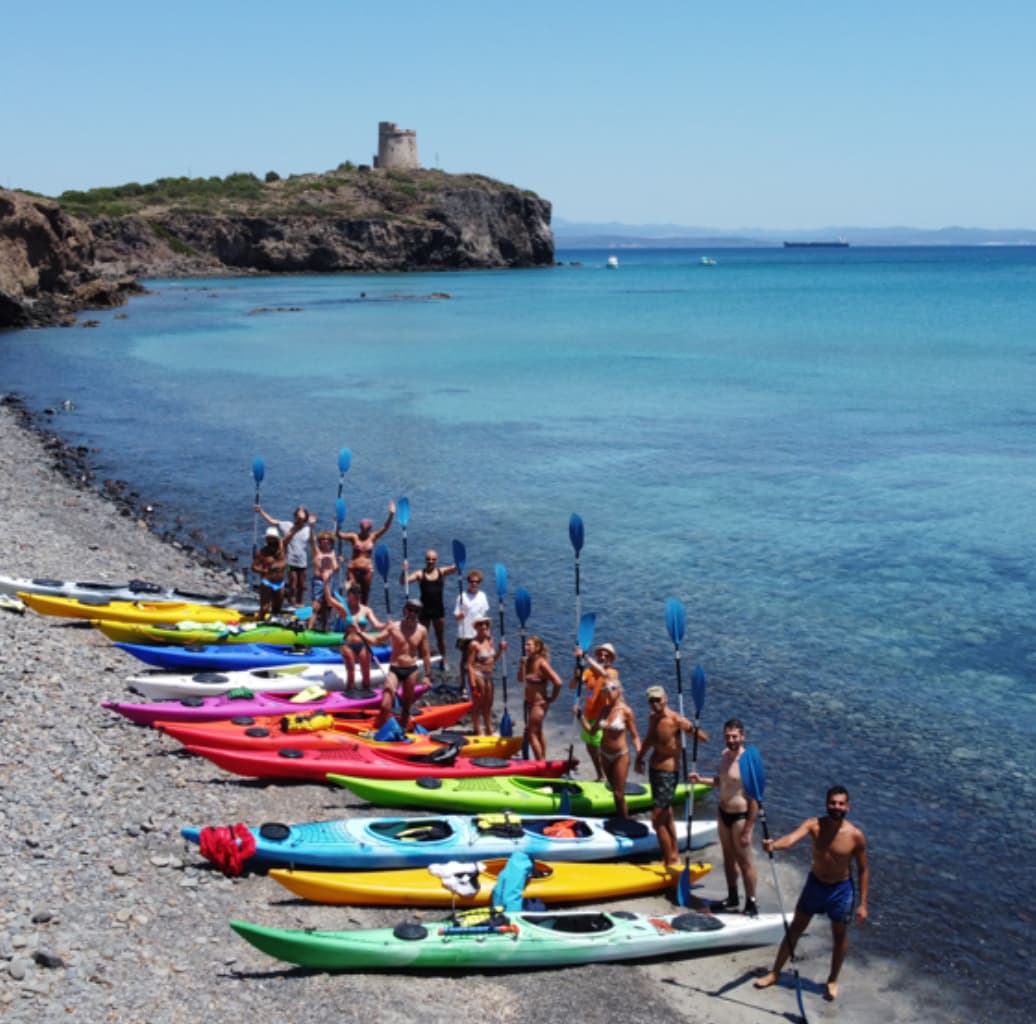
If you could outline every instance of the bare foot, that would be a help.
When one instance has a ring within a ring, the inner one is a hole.
[[[839,983],[836,981],[828,981],[825,986],[824,999],[828,1001],[833,1001],[837,998],[839,991]]]
[[[757,989],[762,989],[770,987],[777,983],[779,976],[776,972],[772,971],[755,980],[754,985]]]

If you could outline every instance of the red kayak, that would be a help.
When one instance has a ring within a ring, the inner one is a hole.
[[[423,756],[377,748],[359,742],[333,750],[302,750],[290,748],[274,751],[243,750],[187,745],[186,749],[207,759],[226,771],[245,776],[267,779],[300,779],[323,782],[328,773],[343,774],[382,779],[414,779],[427,776],[444,777],[472,777],[516,774],[558,778],[579,762],[558,760],[545,761],[488,757],[467,758],[459,755],[457,746]]]

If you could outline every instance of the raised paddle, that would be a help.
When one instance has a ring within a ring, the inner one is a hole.
[[[570,541],[575,553],[575,609],[577,632],[581,621],[580,559],[580,554],[585,540],[583,520],[580,515],[572,512],[569,522],[569,533]]]
[[[260,487],[265,475],[265,463],[262,457],[256,456],[253,461],[252,472],[255,485],[255,491],[253,509],[253,532],[252,561],[254,565],[258,545],[258,521],[259,517],[258,506],[260,502]]]
[[[680,717],[684,719],[684,708],[680,648],[685,632],[685,611],[681,602],[671,597],[666,603],[665,611],[666,627],[673,644],[678,697],[678,709]],[[690,868],[691,834],[693,823],[693,786],[688,793],[686,804],[686,819],[687,841],[683,869],[678,882],[676,895],[678,904],[684,907],[690,906],[692,877]],[[700,667],[695,669],[695,680],[700,679],[700,689],[693,690],[697,725],[704,699],[705,677]],[[681,743],[682,773],[685,783],[688,777],[686,743]],[[692,763],[696,765],[698,737],[696,726],[693,737],[693,750]]]
[[[520,664],[525,665],[525,624],[531,612],[531,597],[527,589],[520,587],[516,589],[514,599],[516,615],[519,621],[520,629]],[[528,708],[528,703],[523,700],[523,717],[524,727],[522,751],[523,759],[529,759]]]
[[[763,802],[766,781],[765,770],[758,749],[752,744],[745,748],[740,757],[739,764],[742,781],[746,794],[759,805],[759,818],[763,830],[764,840],[770,839],[766,814]],[[794,950],[791,940],[789,927],[785,913],[772,848],[768,853],[773,873],[773,879],[787,944],[789,959],[793,959]],[[803,1024],[808,1024],[804,1007],[801,978],[797,968],[792,967],[795,979],[798,1006]]]
[[[335,535],[336,539],[338,565],[337,582],[338,588],[341,589],[344,567],[343,561],[341,557],[342,549],[342,540],[339,534],[344,524],[347,513],[346,501],[341,497],[336,498],[334,518],[336,525]]]
[[[410,518],[410,503],[408,498],[404,496],[397,500],[397,519],[402,530],[402,541],[403,561],[406,568],[403,576],[405,597],[409,599],[408,543],[407,528]]]
[[[389,587],[388,578],[390,566],[390,558],[387,545],[383,543],[379,543],[375,548],[374,553],[374,560],[376,569],[383,579],[386,613],[391,614]]]
[[[578,627],[577,636],[577,645],[581,652],[592,647],[595,627],[595,614],[591,612],[581,616]],[[571,815],[571,801],[570,786],[563,786],[559,808],[559,814],[566,816]],[[576,705],[581,698],[583,669],[583,660],[581,655],[576,658],[576,676],[577,680],[576,697]],[[566,770],[566,780],[571,782],[571,763],[574,752],[575,729],[576,715],[573,719],[568,758],[569,765]]]
[[[504,710],[499,725],[499,733],[501,737],[513,737],[513,723],[508,708],[508,693],[504,616],[504,598],[507,592],[508,584],[508,576],[506,567],[498,562],[495,566],[495,580],[498,599],[498,611],[500,631],[502,681],[504,701]]]

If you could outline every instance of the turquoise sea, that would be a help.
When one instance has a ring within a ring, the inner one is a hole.
[[[389,499],[410,497],[410,554],[460,538],[491,586],[496,561],[533,594],[529,628],[545,635],[566,670],[574,637],[573,555],[566,528],[572,511],[583,516],[582,609],[597,612],[597,638],[615,642],[636,707],[651,682],[676,686],[663,602],[677,596],[687,607],[684,665],[702,664],[709,679],[703,724],[717,733],[728,715],[743,717],[766,762],[768,819],[779,833],[823,809],[823,792],[834,781],[850,787],[853,818],[868,832],[872,870],[872,925],[853,934],[852,959],[886,955],[938,985],[932,1020],[1028,1021],[1033,958],[1036,767],[1036,251],[1029,249],[851,249],[843,250],[722,250],[704,267],[701,252],[618,250],[619,269],[605,269],[606,252],[559,252],[563,266],[533,271],[158,282],[121,312],[95,314],[101,326],[2,335],[2,390],[20,392],[36,410],[71,398],[76,409],[54,416],[55,430],[96,450],[103,476],[122,478],[159,507],[159,523],[248,556],[252,543],[253,456],[265,457],[262,501],[279,516],[301,501],[332,520],[341,447],[353,452],[345,486],[349,522],[383,516]],[[388,537],[395,574],[402,554],[396,528]],[[509,632],[518,629],[508,594]],[[762,898],[773,899],[763,867]]]

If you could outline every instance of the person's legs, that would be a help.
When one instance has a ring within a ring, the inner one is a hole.
[[[725,823],[721,814],[718,821],[718,830],[723,856],[723,865],[728,891],[727,899],[722,904],[722,909],[735,909],[739,906],[738,885],[738,858],[731,826]]]
[[[747,910],[755,906],[757,886],[756,872],[750,845],[743,844],[742,840],[746,824],[745,819],[734,823],[730,829],[732,845],[735,852],[736,863],[744,884]]]
[[[783,967],[793,953],[799,939],[809,923],[813,915],[801,910],[796,909],[788,934],[780,946],[771,971],[753,982],[756,988],[764,988],[772,986],[778,981],[780,973]]]
[[[834,1000],[838,994],[838,979],[848,948],[848,926],[846,921],[832,921],[832,935],[833,943],[830,972],[825,988],[825,999]]]

